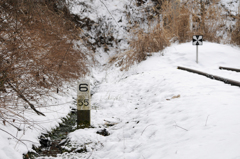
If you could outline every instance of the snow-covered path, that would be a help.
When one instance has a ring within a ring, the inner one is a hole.
[[[112,159],[112,158],[133,159],[147,158],[156,159],[162,158],[167,159],[184,159],[188,158],[195,159],[236,159],[240,158],[240,88],[184,71],[178,70],[176,66],[180,65],[189,67],[230,78],[240,81],[240,74],[235,72],[218,70],[217,66],[222,65],[240,68],[240,49],[228,46],[211,43],[205,43],[201,49],[201,59],[199,64],[195,64],[195,48],[189,43],[186,44],[176,45],[170,47],[165,50],[165,55],[161,56],[157,53],[137,66],[133,66],[128,72],[120,72],[114,69],[108,70],[100,87],[92,99],[95,110],[92,110],[92,122],[96,129],[86,129],[73,132],[70,136],[73,142],[81,145],[85,143],[89,152],[85,154],[79,154],[79,157],[101,158]],[[96,131],[105,128],[110,132],[110,136],[104,137],[95,133]],[[110,122],[114,126],[107,127]]]

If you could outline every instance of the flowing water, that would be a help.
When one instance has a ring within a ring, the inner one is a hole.
[[[67,144],[69,140],[68,139],[67,137],[70,132],[72,132],[77,129],[77,123],[76,125],[77,115],[77,110],[75,110],[73,109],[69,114],[67,117],[62,119],[63,122],[55,129],[51,132],[47,134],[42,134],[39,139],[41,146],[36,148],[37,147],[33,147],[33,150],[37,151],[35,152],[29,152],[26,154],[24,154],[23,159],[28,159],[41,158],[43,159],[48,156],[49,157],[51,156],[56,158],[57,154],[61,154],[65,152],[76,152],[74,149],[69,150],[62,148],[62,146]],[[80,152],[84,152],[84,150],[78,150],[77,152],[80,153]]]

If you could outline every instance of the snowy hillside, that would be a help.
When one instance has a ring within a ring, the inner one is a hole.
[[[156,53],[145,61],[138,65],[134,66],[127,72],[120,72],[114,68],[100,74],[95,74],[96,79],[103,82],[92,98],[93,105],[92,116],[92,123],[95,128],[78,130],[70,134],[71,142],[75,145],[86,145],[88,153],[82,154],[64,154],[60,157],[67,156],[70,158],[83,158],[106,159],[118,158],[121,159],[141,159],[139,158],[157,159],[162,158],[167,159],[171,159],[175,158],[180,159],[192,158],[197,159],[235,159],[240,158],[240,118],[239,114],[240,108],[240,87],[233,86],[198,75],[177,69],[177,66],[183,66],[203,71],[224,77],[234,79],[240,81],[240,73],[229,71],[218,70],[218,66],[226,66],[240,68],[240,49],[229,46],[205,42],[199,49],[200,62],[196,65],[195,58],[195,47],[190,43],[180,44],[182,45],[175,44],[167,48],[162,52]],[[111,134],[105,137],[98,134],[96,132],[105,128]]]
[[[199,64],[196,63],[196,48],[191,42],[180,44],[175,43],[161,51],[154,53],[141,63],[131,66],[128,71],[120,71],[121,68],[114,65],[108,65],[109,57],[122,53],[129,49],[130,29],[135,27],[135,23],[145,18],[144,14],[147,7],[151,8],[152,3],[148,1],[141,6],[136,6],[132,0],[72,0],[71,12],[79,16],[84,23],[82,28],[84,36],[90,37],[88,43],[96,45],[94,55],[98,62],[86,78],[90,79],[92,88],[94,88],[92,99],[91,121],[93,128],[79,129],[69,134],[70,144],[62,148],[68,149],[75,148],[84,148],[87,152],[80,153],[66,152],[55,157],[41,157],[37,159],[80,159],[84,158],[91,159],[240,159],[240,87],[233,86],[176,68],[180,66],[194,69],[240,82],[240,73],[218,69],[220,65],[240,69],[240,47],[213,43],[204,41],[202,46],[198,46],[199,54]],[[32,145],[40,146],[39,137],[42,133],[47,133],[60,125],[62,118],[67,116],[72,107],[76,107],[75,99],[77,95],[76,86],[78,81],[67,83],[62,89],[67,90],[68,94],[58,93],[50,93],[49,98],[38,102],[46,107],[39,108],[47,117],[24,114],[35,124],[28,127],[21,125],[24,131],[19,131],[8,124],[3,123],[0,127],[0,159],[22,159],[22,154],[32,150]],[[239,2],[235,0],[220,0],[234,16],[238,11]],[[101,37],[108,39],[114,37],[108,45],[109,50],[105,51],[104,42],[99,46],[95,43],[101,43]],[[139,26],[145,28],[147,24],[143,23]],[[101,131],[105,132],[105,136],[99,135]],[[230,22],[235,25],[235,20]],[[19,142],[16,138],[21,139]]]

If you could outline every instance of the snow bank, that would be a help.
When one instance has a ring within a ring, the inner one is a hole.
[[[212,158],[224,159],[228,158],[235,159],[240,158],[240,118],[239,114],[240,108],[240,87],[231,86],[199,75],[176,69],[179,65],[196,69],[240,81],[240,74],[235,72],[219,70],[217,66],[227,66],[240,68],[240,49],[234,47],[212,43],[204,42],[203,46],[199,46],[199,64],[195,63],[196,47],[190,43],[180,44],[175,44],[167,48],[161,53],[156,53],[145,61],[132,67],[128,72],[121,72],[114,68],[105,72],[105,76],[97,92],[93,95],[92,102],[95,109],[92,112],[92,124],[97,128],[80,130],[74,132],[69,135],[73,143],[81,145],[85,143],[88,148],[88,152],[84,154],[73,154],[68,157],[72,157],[79,158],[110,159],[114,158],[135,159],[145,158],[152,159],[156,159],[160,158],[169,159],[177,158],[178,159],[195,158],[214,159]],[[110,135],[105,137],[96,134],[97,130],[105,128],[109,131]],[[164,52],[164,56],[160,55]],[[60,155],[59,158],[64,157]]]
[[[77,107],[73,103],[72,97],[76,97],[76,84],[70,84],[73,86],[66,84],[65,92],[68,94],[63,94],[61,89],[59,94],[51,93],[51,97],[43,99],[39,102],[42,104],[43,108],[38,109],[46,115],[45,117],[37,115],[32,111],[25,112],[24,116],[31,121],[32,121],[32,125],[21,125],[22,131],[18,131],[7,123],[6,122],[6,126],[0,125],[0,127],[3,131],[0,130],[0,159],[21,159],[23,158],[22,154],[27,152],[32,149],[32,145],[40,146],[38,138],[41,134],[50,131],[58,126],[61,121],[61,117],[66,117],[69,112],[71,107]],[[16,138],[20,139],[22,141],[18,141]],[[5,131],[9,132],[8,133],[4,132]]]

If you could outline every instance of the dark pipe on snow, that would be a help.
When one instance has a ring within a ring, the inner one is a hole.
[[[225,78],[214,75],[213,75],[199,71],[187,68],[186,68],[179,66],[178,65],[178,69],[183,70],[190,72],[199,74],[207,77],[212,79],[221,81],[227,84],[232,84],[230,85],[239,86],[240,88],[240,82]]]
[[[240,69],[233,68],[225,67],[220,66],[219,69],[223,69],[233,71],[240,72]]]

